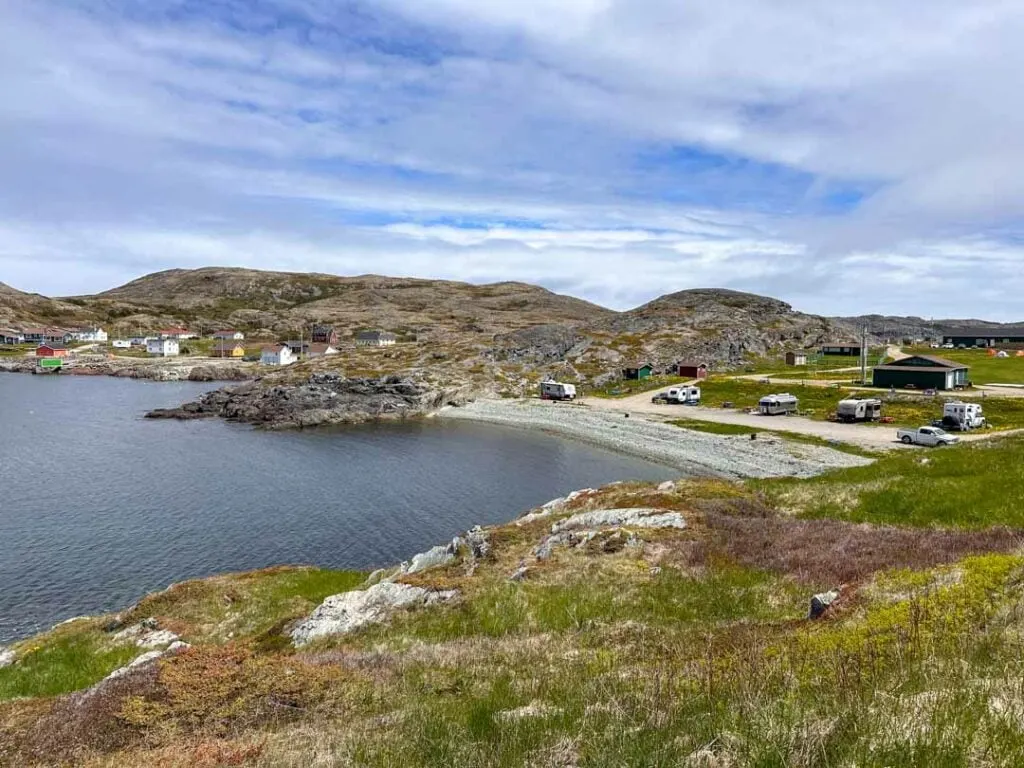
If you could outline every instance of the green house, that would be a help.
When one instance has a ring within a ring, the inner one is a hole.
[[[883,365],[875,366],[873,373],[873,385],[877,387],[949,390],[967,386],[968,366],[942,358],[926,355],[914,355]]]
[[[640,380],[651,377],[653,373],[653,366],[648,363],[640,363],[635,366],[623,369],[623,375],[626,380]]]

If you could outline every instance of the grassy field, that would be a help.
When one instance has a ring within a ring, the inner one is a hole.
[[[0,345],[0,357],[19,357],[24,356],[35,349],[35,345]]]
[[[703,406],[720,407],[723,403],[730,402],[740,409],[755,407],[762,396],[787,391],[795,395],[800,400],[800,413],[813,419],[824,420],[834,413],[839,400],[856,396],[881,398],[883,402],[883,415],[893,418],[892,424],[877,425],[881,427],[902,426],[920,426],[942,417],[944,400],[956,397],[927,396],[901,393],[891,394],[887,391],[870,388],[855,389],[777,384],[762,384],[756,381],[712,377],[701,384]],[[988,397],[981,401],[988,421],[997,429],[1024,428],[1024,398],[1010,398]]]
[[[690,420],[678,420],[668,422],[681,428],[707,433],[731,436],[748,436],[753,433],[760,435],[770,435],[782,438],[794,442],[831,448],[856,455],[874,457],[881,454],[846,443],[828,440],[814,436],[782,430],[754,428],[742,425]]]
[[[784,355],[751,358],[737,373],[759,373],[796,378],[808,377],[831,378],[836,376],[828,373],[837,369],[858,368],[860,364],[859,356],[821,355],[809,354],[807,366],[790,366],[786,364]],[[883,360],[885,348],[879,347],[870,350],[868,361],[869,368]]]
[[[969,379],[976,384],[1024,384],[1024,356],[1017,358],[1015,350],[1007,350],[1011,357],[1001,358],[990,356],[986,350],[961,349],[932,349],[928,347],[904,349],[909,354],[926,354],[941,357],[970,366]]]
[[[656,391],[663,388],[683,383],[690,380],[677,376],[659,375],[637,380],[622,380],[614,382],[603,389],[587,389],[584,394],[591,396],[609,398],[619,398],[650,391]]]

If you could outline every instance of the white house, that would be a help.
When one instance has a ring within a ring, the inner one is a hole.
[[[357,346],[376,347],[381,347],[394,345],[397,340],[397,336],[393,333],[379,330],[359,332],[356,337]]]
[[[234,340],[239,341],[244,340],[245,336],[242,332],[234,330],[220,330],[213,333],[213,338],[217,340],[226,340],[230,341]]]
[[[73,338],[78,341],[85,342],[106,342],[108,339],[108,333],[101,328],[97,327],[84,327],[78,329],[72,333]]]
[[[298,359],[288,344],[283,343],[272,346],[264,347],[261,353],[261,364],[266,365],[280,366],[287,365],[294,363]]]
[[[115,348],[126,349],[132,347],[132,342],[127,339],[113,339],[111,345]]]
[[[153,340],[157,337],[147,336],[137,336],[129,338],[129,342],[131,346],[146,346],[150,340]]]
[[[186,340],[192,338],[196,338],[197,335],[183,328],[168,328],[160,331],[158,335],[162,338],[178,340]]]
[[[333,346],[329,344],[319,343],[310,343],[307,348],[307,359],[314,359],[319,357],[338,354],[338,350]]]
[[[177,356],[179,353],[179,342],[175,339],[163,338],[165,339],[151,339],[147,341],[147,352],[159,356]]]

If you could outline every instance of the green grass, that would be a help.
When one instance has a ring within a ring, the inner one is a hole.
[[[142,652],[134,646],[110,646],[94,621],[84,621],[62,626],[49,633],[18,647],[19,657],[15,665],[0,669],[0,700],[22,697],[51,696],[85,688],[100,680],[115,669],[129,662]]]
[[[20,357],[24,356],[35,349],[35,345],[2,345],[0,348],[0,357]]]
[[[1011,357],[1001,358],[990,356],[986,350],[934,349],[927,347],[905,348],[907,354],[923,354],[941,357],[970,366],[968,377],[975,384],[1024,384],[1024,357],[1016,357],[1016,350],[1006,350]]]
[[[822,378],[846,378],[845,374],[838,376],[829,376],[827,372],[847,368],[859,368],[860,360],[858,356],[824,355],[809,353],[807,366],[791,366],[786,364],[784,354],[772,355],[765,357],[751,357],[735,374],[759,373],[789,378],[811,377],[818,376]],[[885,348],[879,347],[870,349],[868,360],[869,369],[883,359]]]
[[[839,519],[862,523],[908,525],[925,527],[940,526],[978,529],[993,526],[1024,527],[1024,437],[1009,437],[927,451],[900,451],[884,456],[872,465],[835,471],[807,480],[788,479],[750,482],[779,506],[806,517]]]
[[[614,382],[603,389],[588,389],[584,394],[592,396],[606,398],[620,398],[645,392],[657,390],[689,381],[689,379],[676,376],[660,375],[638,380],[622,380]]]

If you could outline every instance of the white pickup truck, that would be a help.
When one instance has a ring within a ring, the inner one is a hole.
[[[897,438],[905,444],[914,444],[933,447],[957,444],[960,437],[947,433],[942,428],[925,426],[914,430],[897,430]]]

